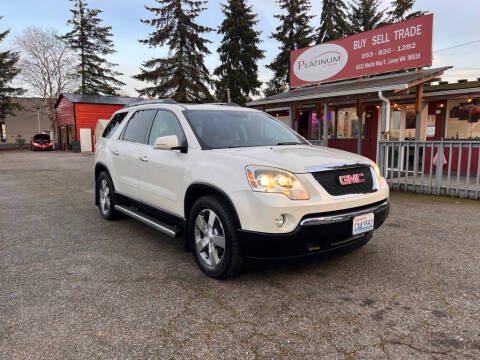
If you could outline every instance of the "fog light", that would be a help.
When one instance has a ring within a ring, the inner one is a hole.
[[[275,219],[275,223],[279,228],[282,227],[285,221],[285,217],[283,214],[281,215],[276,218]]]

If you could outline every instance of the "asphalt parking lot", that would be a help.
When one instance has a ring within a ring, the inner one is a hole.
[[[111,222],[103,221],[94,205],[93,156],[58,152],[36,153],[25,151],[0,151],[0,359],[7,359],[268,359],[480,359],[480,202],[392,193],[390,218],[366,246],[352,253],[332,258],[316,258],[292,262],[251,264],[243,274],[225,281],[217,281],[204,276],[197,267],[191,254],[184,252],[179,241],[168,238],[133,220],[127,219]]]

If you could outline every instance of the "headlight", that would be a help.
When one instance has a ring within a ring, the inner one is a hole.
[[[380,170],[378,166],[375,162],[372,161],[371,164],[374,169],[378,179],[380,180],[381,178]]]
[[[275,193],[281,193],[293,200],[309,200],[309,194],[302,183],[300,181],[295,175],[287,171],[274,168],[264,167],[248,166],[246,169],[248,181],[253,191]]]

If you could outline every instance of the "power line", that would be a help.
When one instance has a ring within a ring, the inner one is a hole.
[[[435,53],[444,51],[456,48],[463,46],[474,44],[476,43],[480,43],[480,40],[475,40],[477,41],[465,42],[467,43],[462,43],[458,45],[446,48],[433,51]]]

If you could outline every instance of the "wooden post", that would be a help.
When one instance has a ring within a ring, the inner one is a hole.
[[[323,118],[324,116],[323,129],[323,146],[328,147],[328,104],[326,101],[324,104]]]
[[[318,122],[317,136],[318,140],[321,140],[322,136],[322,118],[321,103],[317,103],[316,102],[315,107],[316,118]]]
[[[293,130],[294,126],[295,117],[293,105],[289,105],[289,125]]]
[[[421,123],[421,117],[423,98],[423,84],[420,84],[416,86],[416,100],[415,104],[416,120],[415,141],[420,141]]]
[[[292,126],[293,130],[297,131],[298,133],[298,107],[296,103],[294,103],[293,106],[293,121]]]

